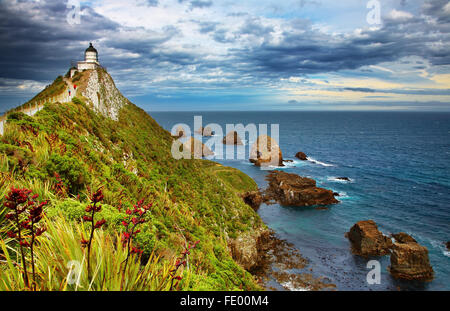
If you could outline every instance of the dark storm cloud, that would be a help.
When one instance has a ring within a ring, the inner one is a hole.
[[[196,31],[214,40],[213,44],[228,44],[228,54],[221,58],[211,58],[204,46],[198,49],[177,45],[177,39],[184,36],[182,27],[174,21],[174,25],[157,30],[120,25],[98,14],[88,6],[82,7],[81,24],[72,26],[66,20],[69,11],[65,1],[24,1],[0,0],[0,38],[2,45],[0,78],[48,81],[62,73],[61,68],[68,69],[70,60],[80,60],[87,42],[93,41],[100,51],[101,63],[117,73],[118,80],[123,78],[125,89],[141,88],[142,81],[160,78],[160,85],[176,87],[228,87],[233,84],[241,85],[243,80],[255,86],[273,84],[281,78],[353,69],[395,60],[412,55],[421,56],[433,66],[450,65],[450,21],[444,7],[448,1],[429,1],[424,5],[420,16],[407,19],[396,19],[387,16],[379,30],[365,30],[358,34],[332,35],[316,30],[308,20],[292,19],[279,26],[277,40],[273,40],[274,26],[260,18],[253,17],[248,14],[227,14],[239,22],[235,28],[217,21],[189,21],[197,24]],[[186,67],[196,67],[192,77],[202,77],[217,69],[226,74],[227,80],[213,79],[200,81],[186,80],[174,82],[163,78],[173,75],[179,76],[191,69]],[[200,1],[178,0],[193,8],[206,8],[213,5],[213,1]],[[143,2],[151,6],[159,4],[156,0]],[[129,76],[129,70],[133,70],[133,76]],[[359,91],[372,92],[368,89]]]
[[[234,49],[232,53],[242,66],[238,66],[241,71],[250,71],[267,76],[282,77],[356,69],[364,66],[397,60],[407,56],[420,56],[428,60],[433,66],[450,65],[450,24],[447,19],[450,15],[444,11],[444,7],[449,1],[429,1],[424,5],[421,17],[397,18],[385,17],[383,26],[377,30],[364,30],[361,34],[344,36],[330,35],[314,30],[306,24],[298,28],[293,26],[293,30],[285,31],[280,42],[275,44],[265,41],[260,45]],[[272,29],[252,28],[262,37],[269,34]],[[440,23],[435,23],[432,19],[438,19]],[[248,32],[248,26],[243,33]]]
[[[60,70],[61,66],[68,67],[69,60],[78,58],[81,47],[80,41],[94,41],[101,38],[103,33],[113,31],[118,28],[117,24],[96,13],[89,7],[81,7],[81,23],[76,27],[70,26],[66,19],[69,11],[64,4],[51,1],[42,1],[37,2],[7,1],[0,1],[0,40],[2,44],[2,52],[0,58],[1,71],[0,76],[5,78],[32,79],[39,81],[48,80],[55,77],[55,70]],[[96,31],[92,31],[95,27]]]

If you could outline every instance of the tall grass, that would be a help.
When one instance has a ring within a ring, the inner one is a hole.
[[[87,272],[86,250],[82,248],[80,242],[82,235],[86,236],[87,228],[82,224],[71,224],[61,216],[56,219],[44,219],[47,230],[38,242],[35,252],[35,261],[37,277],[37,290],[54,291],[68,290],[73,291],[117,291],[121,290],[130,291],[159,291],[170,290],[171,284],[170,270],[174,267],[172,262],[163,261],[153,253],[145,264],[141,264],[141,258],[135,255],[129,260],[127,270],[123,271],[123,264],[127,256],[127,249],[122,245],[119,233],[108,233],[102,230],[98,230],[92,243],[91,260],[91,266],[92,272],[89,280]],[[5,258],[0,258],[0,290],[14,291],[19,290],[27,290],[20,264],[20,257],[14,246],[2,239],[0,239],[0,248]],[[183,279],[176,289],[181,290],[189,286],[191,275],[187,269],[183,273]]]

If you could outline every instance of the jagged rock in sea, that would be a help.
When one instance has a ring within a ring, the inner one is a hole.
[[[196,131],[196,133],[201,135],[205,137],[210,137],[214,135],[214,133],[210,127],[207,127],[205,128],[202,127],[200,128]]]
[[[303,206],[326,205],[339,203],[331,190],[316,187],[316,181],[312,179],[293,174],[277,171],[271,171],[266,178],[269,182],[269,186],[265,192],[265,200],[274,200],[282,205],[289,206]]]
[[[223,144],[234,145],[243,145],[243,143],[241,139],[236,131],[230,131],[223,139]]]
[[[283,161],[282,153],[281,149],[278,144],[274,139],[269,136],[265,135],[261,135],[253,145],[250,152],[250,162],[258,166],[284,166]]]
[[[200,141],[192,137],[190,137],[183,145],[183,150],[188,150],[195,158],[199,158],[209,156],[213,156],[214,152]]]
[[[390,265],[388,269],[392,276],[402,279],[427,281],[432,280],[434,276],[434,272],[429,260],[427,248],[417,243],[415,239],[405,233],[392,234],[396,241],[393,245],[390,260]]]
[[[258,210],[260,206],[263,202],[263,198],[260,192],[261,191],[251,191],[242,195],[243,199],[246,204],[250,206],[256,211]]]
[[[346,233],[346,237],[350,240],[352,247],[352,252],[357,255],[365,257],[372,256],[382,256],[390,253],[389,249],[392,247],[392,242],[390,238],[382,234],[378,229],[376,223],[372,220],[358,221],[350,230],[350,231]]]
[[[308,159],[307,155],[306,154],[302,152],[298,152],[295,156],[297,158],[303,161],[307,161]]]
[[[232,258],[247,271],[250,271],[258,267],[262,258],[259,254],[262,246],[265,244],[265,240],[269,238],[270,232],[266,229],[259,229],[255,231],[250,231],[245,234],[243,234],[236,238],[228,240],[228,245]]]
[[[450,250],[450,241],[448,241],[447,240],[446,245],[447,250]]]

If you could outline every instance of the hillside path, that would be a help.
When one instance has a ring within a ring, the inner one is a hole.
[[[71,102],[76,95],[76,91],[73,84],[70,79],[64,78],[64,82],[66,83],[67,89],[61,94],[57,96],[50,98],[49,102],[57,102],[64,103]],[[24,108],[20,108],[19,111],[24,113],[30,116],[32,116],[42,109],[44,106],[44,104],[36,104],[34,105],[32,104],[28,107]],[[4,126],[6,122],[7,115],[6,113],[0,117],[0,135],[4,135]],[[70,95],[68,94],[70,89]]]

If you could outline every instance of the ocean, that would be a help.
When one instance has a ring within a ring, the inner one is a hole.
[[[313,207],[287,207],[276,205],[262,205],[258,212],[266,224],[276,232],[279,237],[293,243],[310,263],[306,269],[311,269],[316,277],[324,276],[337,286],[337,290],[450,290],[450,252],[446,250],[444,243],[450,239],[450,113],[411,112],[148,112],[160,125],[170,131],[175,124],[182,123],[190,125],[193,132],[194,116],[203,116],[203,127],[210,123],[222,124],[225,132],[225,124],[269,124],[279,124],[279,142],[284,158],[295,161],[279,169],[315,179],[319,187],[330,189],[340,194],[340,203],[325,210],[317,210]],[[436,275],[432,282],[399,281],[391,277],[387,270],[390,256],[375,258],[381,263],[381,284],[369,285],[365,278],[371,269],[367,268],[368,260],[351,254],[349,241],[344,236],[355,222],[373,219],[384,234],[403,232],[410,234],[421,244],[428,248],[430,260]],[[215,160],[219,163],[239,169],[254,179],[261,188],[266,188],[266,171],[254,166],[247,160]],[[299,150],[308,155],[310,161],[300,161],[294,157]],[[340,181],[335,177],[349,177],[351,182]],[[253,143],[246,136],[245,141],[247,147]]]

